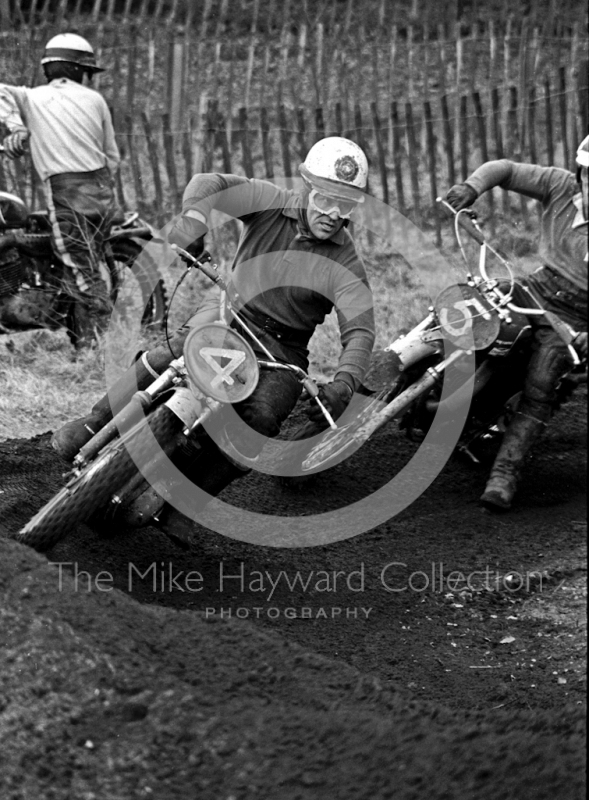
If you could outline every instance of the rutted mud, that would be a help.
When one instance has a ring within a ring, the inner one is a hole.
[[[114,530],[104,539],[84,524],[45,558],[6,539],[63,484],[62,467],[49,447],[49,435],[0,443],[0,583],[3,596],[2,647],[0,795],[9,798],[279,798],[547,798],[584,796],[586,462],[585,393],[581,391],[550,426],[527,469],[515,511],[502,517],[486,514],[477,505],[488,468],[453,459],[419,500],[397,517],[363,535],[324,547],[291,550],[255,547],[194,526],[189,547],[182,550],[157,530]],[[294,492],[265,475],[251,475],[226,490],[222,499],[260,512],[298,514],[324,510],[361,497],[390,478],[416,449],[391,425],[346,462]]]

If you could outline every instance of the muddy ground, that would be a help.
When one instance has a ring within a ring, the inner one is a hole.
[[[63,484],[63,466],[49,448],[49,435],[0,443],[0,588],[2,595],[0,714],[0,796],[12,800],[126,800],[132,798],[221,800],[319,798],[326,800],[535,798],[571,800],[585,796],[586,574],[586,393],[582,390],[550,425],[529,464],[514,512],[498,517],[477,506],[487,470],[454,457],[419,499],[399,515],[367,533],[328,546],[288,549],[253,546],[194,525],[188,550],[180,548],[157,530],[113,530],[106,540],[84,524],[44,558],[8,537]],[[416,448],[391,424],[344,464],[296,491],[255,473],[224,491],[223,500],[259,511],[294,515],[340,506],[377,488],[407,462]],[[279,580],[274,594],[253,579],[257,572],[311,578],[306,590]],[[320,570],[343,573],[334,592],[315,582]],[[183,580],[191,570],[203,579],[189,588]],[[220,586],[220,573],[245,577]],[[406,585],[411,573],[414,591],[386,591]],[[450,574],[457,571],[470,578],[470,588]]]

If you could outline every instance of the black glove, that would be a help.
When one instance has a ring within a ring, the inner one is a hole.
[[[334,380],[334,381],[319,387],[319,398],[323,403],[331,415],[334,420],[337,420],[344,412],[352,397],[353,392],[350,386],[345,382],[341,380]],[[327,426],[327,422],[321,409],[315,400],[308,398],[309,406],[307,410],[308,417],[315,422],[319,422],[324,421]]]
[[[185,248],[188,253],[197,259],[201,256],[204,251],[204,235],[195,240]]]
[[[454,210],[459,211],[472,205],[478,197],[478,194],[475,189],[466,183],[454,185],[448,192],[445,200],[451,205]]]

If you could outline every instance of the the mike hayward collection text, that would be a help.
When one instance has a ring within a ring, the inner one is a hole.
[[[139,565],[129,561],[124,577],[105,570],[95,573],[81,569],[77,562],[52,562],[57,569],[58,590],[88,591],[92,590],[106,592],[119,588],[131,592],[135,591],[159,593],[186,592],[190,593],[213,592],[223,595],[228,599],[243,595],[256,595],[267,603],[285,594],[358,594],[375,587],[390,593],[458,592],[464,590],[477,591],[481,590],[519,592],[542,591],[543,575],[538,572],[521,573],[488,567],[468,573],[449,569],[442,561],[429,563],[425,569],[416,569],[403,562],[391,561],[368,572],[363,561],[355,570],[313,570],[275,571],[255,569],[244,562],[230,563],[220,560],[217,570],[207,570],[206,574],[198,570],[184,570],[171,562],[155,561],[147,565]]]

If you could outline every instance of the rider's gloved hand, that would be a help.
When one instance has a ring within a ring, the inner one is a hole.
[[[6,155],[12,159],[20,158],[25,152],[25,145],[29,138],[29,132],[23,129],[19,129],[11,133],[4,138],[3,144]]]
[[[588,353],[588,336],[587,332],[580,332],[573,341],[572,344],[581,360],[586,360]]]
[[[185,248],[188,253],[197,259],[201,256],[204,251],[204,235],[196,239],[190,244]]]
[[[341,380],[334,380],[332,382],[319,387],[319,397],[331,415],[335,421],[343,414],[353,395],[353,391],[349,384]],[[325,418],[319,406],[313,399],[308,398],[309,405],[307,412],[310,419],[315,422],[325,421]]]
[[[475,189],[466,183],[454,185],[447,193],[446,200],[456,212],[471,206],[476,201],[478,194]]]

